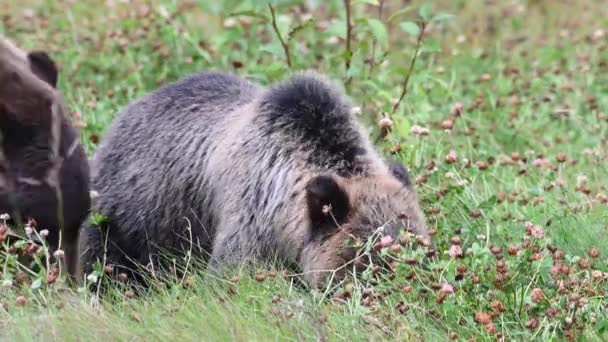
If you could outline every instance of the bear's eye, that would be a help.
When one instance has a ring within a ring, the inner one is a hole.
[[[402,212],[398,214],[398,218],[401,220],[406,220],[410,218],[408,214],[404,212]]]

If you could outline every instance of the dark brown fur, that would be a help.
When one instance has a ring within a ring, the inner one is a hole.
[[[75,275],[78,257],[78,231],[90,208],[88,161],[77,131],[72,127],[64,112],[61,96],[55,88],[58,77],[57,67],[45,52],[25,53],[0,36],[0,137],[1,141],[0,178],[0,211],[11,215],[15,224],[24,223],[31,219],[35,220],[39,231],[45,229],[49,231],[48,241],[52,252],[59,248],[60,234],[68,273]]]

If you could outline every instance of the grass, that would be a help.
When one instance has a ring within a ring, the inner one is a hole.
[[[4,340],[248,340],[494,340],[605,340],[608,336],[608,185],[608,10],[601,1],[517,1],[513,2],[435,1],[431,7],[417,1],[403,8],[400,1],[382,1],[382,10],[372,1],[352,1],[352,30],[348,47],[344,2],[330,1],[309,11],[289,0],[274,3],[276,30],[266,3],[225,1],[211,5],[203,1],[61,2],[28,0],[1,3],[1,30],[22,47],[49,50],[61,66],[60,86],[91,154],[119,108],[156,87],[200,69],[227,69],[265,84],[284,78],[292,70],[315,68],[344,81],[349,93],[361,107],[363,119],[377,136],[379,121],[386,112],[392,119],[392,130],[378,146],[387,154],[393,154],[411,168],[438,249],[429,251],[387,246],[384,252],[395,260],[393,271],[370,270],[338,288],[332,295],[295,286],[296,279],[261,267],[250,274],[236,269],[228,279],[216,279],[194,270],[183,284],[172,278],[154,287],[148,295],[139,298],[119,283],[100,304],[88,291],[67,289],[62,278],[49,285],[44,264],[44,248],[37,254],[43,271],[27,273],[27,265],[17,266],[14,255],[0,248],[4,285],[0,290],[0,338]],[[414,71],[408,70],[416,45],[416,34],[424,21],[427,25]],[[432,257],[427,270],[416,263],[424,253]],[[392,112],[411,71],[403,102]],[[289,50],[291,69],[286,64],[285,50]]]

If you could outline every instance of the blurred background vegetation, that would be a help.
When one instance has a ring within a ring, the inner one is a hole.
[[[336,301],[323,301],[323,294],[309,294],[274,276],[262,281],[242,275],[240,282],[210,281],[197,273],[190,287],[158,290],[155,296],[135,301],[126,289],[117,287],[115,299],[96,306],[89,293],[74,293],[47,283],[45,274],[27,274],[21,282],[17,270],[5,266],[0,276],[17,284],[0,292],[0,336],[10,340],[165,339],[256,340],[350,339],[484,340],[602,340],[608,330],[607,301],[608,251],[608,6],[605,0],[399,0],[217,1],[169,0],[5,0],[0,2],[0,31],[26,49],[48,50],[61,67],[60,88],[90,154],[122,106],[162,85],[199,70],[227,69],[267,85],[296,70],[315,69],[343,82],[376,138],[382,116],[392,119],[391,132],[377,142],[383,152],[404,162],[411,170],[437,246],[429,272],[409,265],[392,275],[362,277],[356,286],[345,284]],[[526,221],[539,226],[544,237],[530,247]],[[403,258],[420,257],[419,253],[403,249]],[[467,254],[462,259],[449,254],[459,248]],[[535,288],[544,290],[544,300],[532,296]],[[498,269],[510,269],[507,279]]]
[[[345,81],[350,92],[374,120],[384,111],[389,112],[399,95],[415,49],[417,28],[424,19],[428,21],[419,58],[417,85],[427,88],[437,85],[433,73],[437,67],[452,75],[446,82],[460,82],[464,88],[473,74],[454,74],[447,66],[470,58],[469,69],[485,68],[474,61],[500,58],[504,64],[532,52],[539,63],[549,63],[560,56],[560,50],[572,48],[578,42],[602,34],[608,15],[608,8],[602,0],[520,0],[508,1],[474,0],[400,1],[393,0],[273,1],[277,34],[268,2],[256,0],[198,1],[121,0],[47,1],[32,0],[10,1],[0,3],[2,29],[25,47],[50,50],[62,66],[61,86],[76,111],[84,115],[89,126],[85,131],[94,141],[118,109],[128,101],[162,84],[198,70],[213,69],[229,69],[264,83],[281,79],[289,70],[316,69]],[[429,97],[432,106],[456,101],[449,95]],[[352,30],[347,48],[346,4],[351,8],[350,19]],[[287,63],[281,38],[289,50],[291,67]],[[428,18],[420,17],[421,5],[427,6]],[[401,112],[410,113],[417,109],[404,105]],[[542,46],[552,47],[540,55],[535,52]]]

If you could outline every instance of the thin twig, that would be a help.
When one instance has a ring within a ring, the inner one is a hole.
[[[376,64],[376,51],[378,43],[378,40],[374,38],[372,48],[371,59],[369,65],[369,70],[368,74],[370,79],[372,76],[373,70]],[[381,20],[383,19],[384,0],[380,0],[379,2],[378,9],[378,19]]]
[[[188,269],[190,265],[192,256],[192,252],[194,243],[193,241],[192,226],[190,221],[186,218],[185,218],[188,224],[187,230],[189,234],[189,238],[190,246],[188,253],[187,251],[186,259],[186,263],[184,273],[181,280],[180,281],[180,285],[183,285],[187,275]]]
[[[414,55],[411,61],[409,69],[404,79],[402,87],[402,91],[398,100],[393,107],[393,114],[396,112],[405,96],[407,93],[407,87],[417,59],[423,39],[423,35],[426,27],[426,21],[422,21],[420,31],[418,35]]]
[[[275,32],[281,44],[284,51],[286,61],[287,65],[291,68],[292,66],[289,48],[288,44],[286,43],[281,34],[277,25],[275,12],[273,7],[269,2],[268,6],[270,10],[272,19],[272,25]]]
[[[109,227],[106,231],[106,235],[104,240],[103,251],[102,264],[101,262],[102,268],[102,269],[105,268],[107,260],[107,256],[109,237],[110,229],[109,231]],[[101,289],[101,285],[102,277],[98,277],[97,287],[95,293],[95,297],[98,301],[100,299]],[[86,282],[88,277],[85,273],[83,282],[86,284]]]
[[[352,37],[352,28],[353,28],[351,20],[351,0],[344,0],[344,4],[346,13],[346,39],[345,43],[346,55],[345,63],[346,71],[346,75],[349,72],[352,58],[352,49],[351,45]],[[347,85],[350,81],[350,76],[347,80]]]

